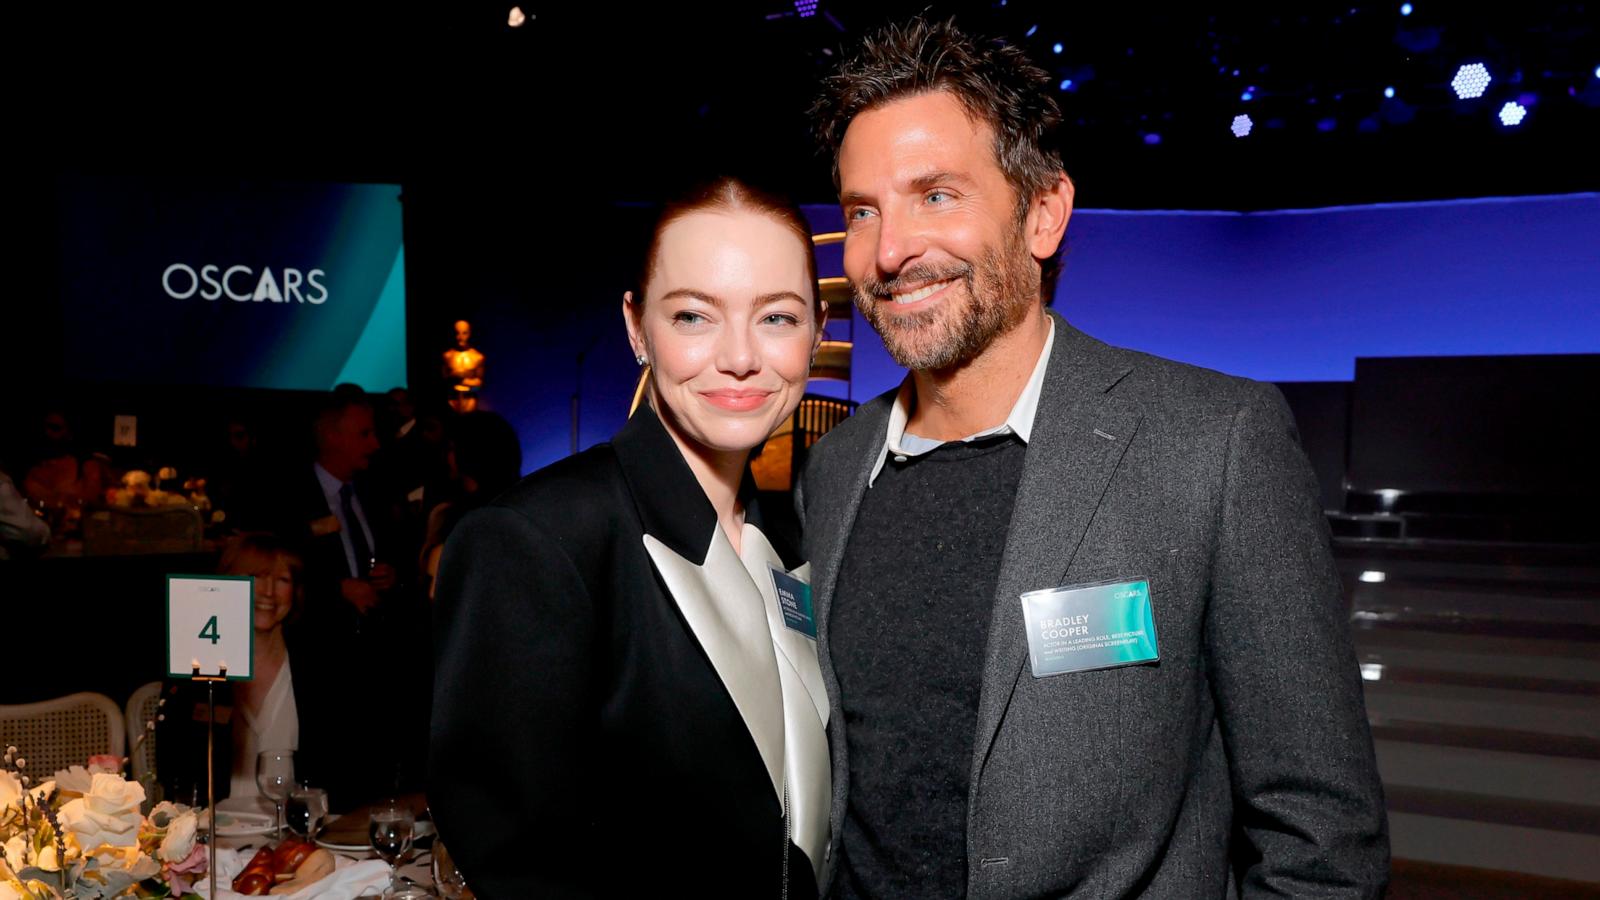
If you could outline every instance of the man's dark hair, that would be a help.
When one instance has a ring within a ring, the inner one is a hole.
[[[984,122],[993,130],[997,163],[1017,196],[1017,220],[1025,219],[1032,200],[1055,185],[1064,168],[1057,143],[1061,112],[1050,90],[1050,75],[1029,60],[1022,50],[994,40],[976,40],[960,30],[952,19],[934,23],[918,17],[902,25],[889,25],[866,37],[857,53],[843,62],[824,82],[823,91],[810,110],[822,148],[830,154],[835,188],[840,188],[839,149],[850,122],[861,113],[899,99],[935,91],[947,91],[960,102],[972,120]],[[1058,255],[1042,261],[1045,286],[1052,288],[1059,261]]]

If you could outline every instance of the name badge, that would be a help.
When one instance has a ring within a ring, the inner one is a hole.
[[[810,584],[776,567],[769,566],[780,610],[786,627],[800,633],[813,640],[817,639],[817,632]]]
[[[1131,665],[1159,660],[1157,637],[1147,580],[1069,586],[1024,593],[1021,598],[1033,675],[1037,677]]]

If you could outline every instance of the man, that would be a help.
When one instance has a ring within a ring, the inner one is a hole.
[[[796,499],[812,565],[824,676],[832,704],[834,890],[837,897],[1377,897],[1387,877],[1387,828],[1353,650],[1313,480],[1280,395],[1271,387],[1108,346],[1077,331],[1040,302],[1072,209],[1073,187],[1049,138],[1060,117],[1044,74],[1015,49],[971,40],[952,25],[917,21],[876,34],[829,82],[813,112],[833,160],[846,226],[844,265],[860,308],[909,375],[901,388],[868,403],[815,447]]]
[[[322,399],[313,422],[316,456],[263,483],[238,525],[243,530],[268,530],[299,551],[305,563],[305,611],[294,625],[298,638],[291,664],[295,680],[310,679],[323,689],[347,692],[352,700],[338,723],[300,719],[300,732],[348,733],[351,728],[386,737],[368,749],[349,748],[342,758],[314,760],[317,770],[335,773],[338,783],[347,787],[346,802],[363,802],[414,784],[420,776],[425,734],[427,683],[429,675],[423,630],[424,610],[400,578],[393,561],[415,559],[415,547],[403,539],[391,506],[380,492],[367,489],[365,475],[379,446],[373,407],[360,387],[342,384]]]

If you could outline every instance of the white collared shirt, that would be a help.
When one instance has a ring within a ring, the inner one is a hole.
[[[351,576],[358,578],[366,573],[368,560],[357,560],[350,530],[353,527],[360,527],[367,540],[367,547],[375,550],[372,532],[367,522],[359,496],[352,496],[352,505],[357,521],[353,524],[345,520],[340,492],[344,483],[330,473],[318,463],[314,463],[315,472],[330,511],[340,523],[340,536]]]
[[[909,373],[903,382],[890,411],[885,440],[868,480],[868,488],[872,486],[891,452],[900,463],[911,457],[925,454],[949,442],[920,437],[906,432],[914,391],[914,378]],[[962,443],[1001,434],[1014,434],[1025,444],[1029,441],[1054,340],[1054,320],[1047,317],[1049,328],[1046,339],[1031,375],[1003,423],[992,428],[961,438]]]

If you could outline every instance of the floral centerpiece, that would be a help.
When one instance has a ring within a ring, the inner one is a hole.
[[[206,869],[206,850],[197,840],[196,811],[184,806],[162,802],[145,815],[140,811],[146,799],[143,785],[123,779],[122,760],[104,755],[91,758],[87,767],[73,766],[42,783],[34,784],[16,747],[7,746],[0,767],[0,900],[100,900],[117,897],[157,898],[191,896],[190,885]]]

